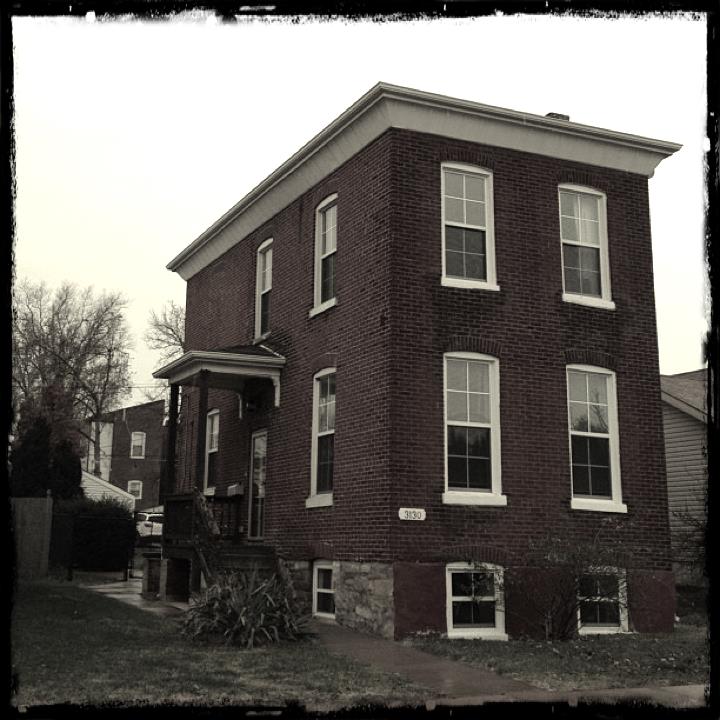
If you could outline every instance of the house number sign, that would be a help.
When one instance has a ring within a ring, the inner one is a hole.
[[[425,509],[419,508],[399,508],[399,518],[402,520],[421,521],[426,519],[426,513]]]

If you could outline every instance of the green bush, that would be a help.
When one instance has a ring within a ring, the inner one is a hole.
[[[56,514],[72,517],[72,563],[74,567],[84,570],[102,571],[121,570],[127,566],[129,557],[133,554],[135,539],[135,524],[132,513],[127,507],[112,499],[93,500],[87,497],[59,502],[56,508]]]
[[[275,574],[267,578],[262,578],[255,567],[248,573],[230,572],[219,575],[215,581],[195,597],[183,620],[182,633],[190,638],[203,640],[222,639],[225,643],[247,648],[275,642],[297,640],[304,634],[307,617],[298,612],[292,588],[288,579]]]

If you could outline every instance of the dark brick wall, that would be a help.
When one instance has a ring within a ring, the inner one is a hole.
[[[642,568],[665,572],[670,564],[647,182],[642,176],[392,129],[189,281],[187,290],[188,348],[209,349],[250,343],[254,333],[255,250],[267,238],[273,236],[273,284],[268,345],[288,357],[282,376],[281,409],[262,408],[238,421],[236,395],[211,390],[208,408],[221,408],[219,487],[247,478],[250,432],[268,427],[267,538],[286,557],[396,561],[396,603],[403,603],[397,589],[411,585],[416,562],[458,560],[466,547],[494,548],[512,559],[529,539],[548,533],[588,540],[608,519]],[[474,350],[496,355],[500,362],[502,481],[508,507],[443,506],[443,353],[449,350]],[[629,506],[627,516],[571,510],[565,366],[574,361],[606,366],[617,373],[623,501]],[[497,277],[500,293],[441,287],[440,164],[443,160],[475,164],[493,170]],[[562,181],[588,185],[606,193],[612,294],[617,310],[592,309],[563,302],[557,188]],[[310,484],[312,373],[331,364],[337,366],[337,409],[334,507],[305,509]],[[338,192],[337,307],[308,319],[313,297],[314,210],[332,192]],[[184,446],[187,456],[177,469],[180,488],[193,483],[196,391],[186,389]],[[423,507],[428,512],[425,522],[401,522],[397,516],[398,507]],[[411,627],[419,609],[409,606],[395,618],[398,628]],[[252,382],[244,391],[269,405],[272,391]]]
[[[647,184],[645,177],[404,131],[394,131],[393,155],[391,328],[392,332],[391,461],[393,525],[392,548],[396,560],[422,560],[430,548],[447,550],[469,543],[498,545],[511,552],[521,551],[528,538],[554,530],[562,536],[589,539],[609,517],[616,519],[629,552],[641,555],[647,567],[668,570],[670,562]],[[443,353],[449,350],[473,350],[497,355],[500,365],[502,483],[508,507],[468,507],[443,505]],[[627,516],[570,510],[570,465],[567,423],[565,365],[571,362],[588,362],[616,371],[623,501],[629,506]],[[493,170],[497,277],[500,293],[441,287],[440,163],[457,160]],[[610,270],[614,311],[563,303],[557,189],[559,182],[583,183],[607,193]],[[414,523],[397,520],[396,507],[426,507],[427,521]]]
[[[209,349],[251,343],[254,331],[255,252],[263,240],[273,236],[273,285],[270,315],[271,334],[265,343],[288,358],[281,380],[281,408],[271,408],[272,394],[269,384],[249,383],[244,395],[257,395],[261,408],[238,421],[236,395],[223,391],[210,391],[208,408],[220,407],[219,476],[218,494],[228,484],[247,478],[251,431],[268,427],[268,462],[266,486],[266,537],[285,554],[309,558],[326,556],[338,559],[388,559],[389,518],[388,475],[390,433],[388,424],[389,366],[390,219],[389,212],[391,136],[386,134],[361,153],[189,281],[187,291],[187,337],[189,349]],[[310,487],[312,388],[314,372],[331,365],[337,367],[334,507],[305,509]],[[307,315],[313,304],[315,208],[325,197],[338,192],[338,250],[336,264],[336,306],[312,318]],[[194,447],[197,431],[197,390],[186,388],[183,418],[186,423],[186,457],[178,466],[178,490],[191,487],[194,480]]]
[[[160,482],[164,457],[163,444],[166,430],[163,426],[164,408],[163,400],[131,407],[108,414],[105,419],[113,423],[112,461],[109,481],[127,492],[129,481],[143,481],[142,498],[136,502],[136,510],[155,506],[159,504]],[[146,432],[145,459],[130,458],[131,441],[132,432]]]

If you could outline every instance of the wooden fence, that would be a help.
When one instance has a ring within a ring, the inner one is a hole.
[[[48,564],[53,518],[53,500],[49,492],[46,498],[11,498],[14,536],[15,540],[17,576],[22,579],[33,579],[45,577],[48,571]]]

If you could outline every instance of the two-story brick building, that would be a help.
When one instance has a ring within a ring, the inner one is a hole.
[[[135,497],[135,511],[159,506],[161,502],[161,483],[165,467],[165,460],[167,428],[165,424],[165,401],[159,400],[122,408],[106,413],[100,421],[100,477]],[[86,472],[95,472],[94,443],[89,441],[83,464]],[[89,437],[95,437],[94,423],[90,423]]]
[[[522,568],[528,540],[552,536],[589,542],[613,518],[613,536],[626,549],[627,563],[576,580],[587,592],[577,618],[583,632],[671,630],[674,608],[664,463],[647,178],[679,145],[573,123],[563,116],[537,116],[380,83],[373,88],[230,210],[167,266],[187,280],[187,354],[154,373],[171,384],[170,433],[174,439],[179,385],[183,387],[182,433],[175,476],[176,498],[166,504],[163,591],[183,594],[200,580],[196,560],[187,542],[192,512],[188,492],[199,487],[210,500],[224,533],[247,552],[274,552],[293,573],[316,615],[392,637],[429,629],[467,637],[505,638],[528,630],[523,592],[505,593],[504,574],[538,579],[538,568]]]

